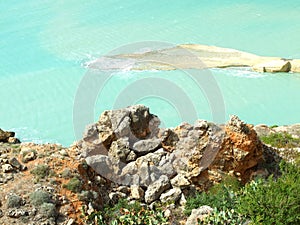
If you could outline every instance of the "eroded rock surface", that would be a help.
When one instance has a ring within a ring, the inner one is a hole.
[[[256,166],[263,160],[263,147],[252,126],[244,123],[236,116],[231,117],[229,122],[225,125],[220,126],[203,120],[196,121],[194,125],[184,123],[173,129],[159,129],[160,120],[156,116],[150,113],[148,107],[137,105],[119,110],[104,111],[98,122],[88,127],[82,140],[78,143],[78,147],[88,164],[101,176],[119,185],[140,187],[145,191],[145,195],[139,193],[135,187],[133,194],[135,199],[140,195],[142,201],[149,203],[161,199],[161,201],[176,200],[180,199],[186,189],[194,188],[200,190],[206,190],[213,184],[221,181],[225,174],[237,177],[243,183],[247,182],[256,170]],[[160,181],[164,177],[164,182]]]

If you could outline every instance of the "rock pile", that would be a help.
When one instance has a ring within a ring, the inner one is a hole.
[[[140,105],[136,105],[124,109],[105,111],[100,117],[98,122],[87,127],[82,140],[78,144],[79,150],[89,166],[93,168],[99,175],[113,182],[116,186],[109,195],[110,198],[128,197],[128,199],[137,199],[149,204],[158,200],[162,202],[184,202],[187,195],[196,190],[206,190],[214,184],[220,182],[224,176],[235,176],[243,183],[247,182],[257,169],[257,165],[263,160],[263,147],[252,126],[244,123],[237,116],[232,116],[226,125],[216,125],[203,120],[198,120],[192,125],[184,123],[173,129],[159,129],[160,121],[158,117],[150,113],[147,107]]]

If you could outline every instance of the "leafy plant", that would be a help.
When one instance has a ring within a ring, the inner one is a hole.
[[[206,217],[205,217],[203,221],[198,220],[198,225],[234,225],[243,224],[247,221],[242,215],[238,213],[233,209],[230,210],[228,209],[223,210],[219,211],[216,207],[212,213],[211,213]]]
[[[82,189],[82,184],[79,178],[75,177],[74,177],[66,184],[62,186],[65,188],[66,188],[71,191],[75,193],[77,193],[81,191]]]
[[[106,224],[115,225],[119,224],[122,225],[135,225],[162,224],[167,222],[167,219],[163,215],[162,209],[150,210],[145,207],[147,206],[142,206],[140,202],[135,202],[130,204],[127,200],[121,198],[117,204],[111,207],[107,206],[103,211],[96,212],[90,215],[87,219],[90,223],[100,225]]]
[[[193,209],[197,208],[203,205],[208,205],[219,210],[224,210],[228,208],[230,209],[234,208],[237,198],[236,192],[238,191],[240,187],[240,183],[239,182],[236,178],[228,176],[229,177],[225,177],[223,181],[219,184],[214,185],[208,192],[195,193],[197,194],[188,198],[187,201],[184,212],[185,215],[190,215]]]
[[[254,181],[244,187],[241,193],[237,207],[240,213],[248,217],[255,224],[273,225],[286,224],[284,225],[300,224],[300,168],[294,165],[282,162],[281,165],[282,176],[275,180],[271,175],[266,182],[261,179]]]
[[[300,145],[300,139],[298,138],[293,138],[292,135],[289,134],[285,132],[281,133],[275,133],[265,136],[260,137],[260,138],[265,144],[269,144],[275,147],[280,148],[292,148],[296,147]]]

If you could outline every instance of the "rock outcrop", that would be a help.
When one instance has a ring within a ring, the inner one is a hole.
[[[223,68],[230,67],[249,67],[258,72],[300,72],[300,59],[292,59],[284,60],[279,57],[265,57],[233,49],[196,44],[183,44],[173,47],[167,47],[163,49],[150,51],[141,53],[137,52],[103,57],[96,60],[88,64],[88,67],[93,69],[110,70],[130,69],[133,70],[164,70],[187,69]]]
[[[251,125],[246,124],[234,115],[226,125],[218,125],[202,120],[196,121],[194,125],[184,123],[174,129],[160,129],[158,117],[150,113],[147,107],[140,105],[136,105],[124,109],[107,111],[102,114],[98,122],[87,127],[83,139],[76,145],[89,166],[93,168],[95,172],[119,186],[135,187],[133,196],[140,196],[140,200],[149,203],[158,200],[165,201],[172,200],[176,201],[193,189],[206,190],[215,183],[219,182],[227,175],[234,176],[242,182],[247,182],[255,171],[257,166],[263,159],[263,150],[262,145]],[[145,195],[139,193],[138,188],[144,189]]]
[[[290,61],[284,60],[276,60],[272,61],[256,65],[255,65],[252,67],[254,71],[261,72],[268,72],[272,73],[277,72],[290,72],[292,67]]]
[[[15,138],[15,133],[10,131],[3,131],[1,128],[0,131],[0,142],[7,143],[12,143],[12,144],[16,143],[20,143],[19,139]]]

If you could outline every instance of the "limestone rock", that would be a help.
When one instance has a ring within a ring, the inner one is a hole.
[[[203,220],[203,218],[207,216],[207,215],[213,211],[213,209],[209,206],[203,205],[205,206],[202,206],[196,209],[193,209],[191,214],[188,218],[186,222],[186,225],[193,225],[198,224],[197,220]]]
[[[153,183],[149,185],[145,193],[145,202],[147,203],[151,203],[159,198],[161,194],[162,193],[170,187],[170,183],[168,177],[164,175],[162,175],[158,180]]]
[[[179,188],[174,188],[172,189],[171,189],[161,194],[160,198],[161,202],[166,203],[175,202],[180,198],[181,194],[181,189]]]
[[[159,139],[149,139],[145,140],[141,140],[137,142],[133,145],[133,150],[136,154],[141,155],[148,154],[146,153],[152,152],[160,148],[161,144],[161,140]]]
[[[186,187],[190,185],[190,182],[181,174],[179,174],[176,176],[172,179],[171,178],[171,183],[173,187],[177,187],[182,188]]]
[[[127,157],[129,154],[131,150],[129,148],[129,143],[128,138],[121,138],[117,140],[112,142],[109,151],[109,155],[114,158],[123,162],[125,162],[127,161]]]
[[[131,185],[130,188],[130,199],[140,200],[144,198],[144,191],[140,186],[136,185]]]
[[[270,73],[279,72],[289,72],[291,69],[291,64],[289,61],[283,60],[276,60],[272,61],[256,65],[252,67],[254,71],[261,72],[272,72]]]

